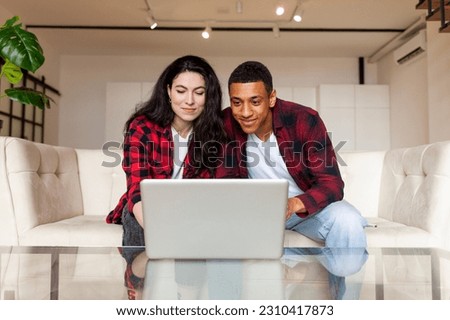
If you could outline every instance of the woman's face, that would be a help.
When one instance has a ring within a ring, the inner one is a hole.
[[[175,112],[174,125],[178,125],[178,128],[188,126],[203,112],[205,104],[206,89],[204,77],[198,73],[186,71],[179,74],[173,79],[172,86],[168,88],[168,94],[171,101],[172,110]]]

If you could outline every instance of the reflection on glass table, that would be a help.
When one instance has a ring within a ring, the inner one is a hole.
[[[298,274],[300,265],[302,267],[311,265],[314,269],[322,267],[328,272],[328,282],[330,295],[325,298],[341,299],[346,291],[344,278],[359,271],[367,259],[367,252],[363,249],[290,249],[285,249],[285,254],[281,260],[148,260],[146,264],[145,280],[142,289],[142,299],[214,299],[264,299],[277,300],[289,298],[286,294],[290,286],[304,276]],[[359,298],[354,294],[351,298]]]
[[[363,300],[386,299],[419,299],[423,300],[440,299],[450,299],[450,253],[441,249],[419,248],[372,248],[362,249],[292,248],[286,248],[282,259],[272,260],[148,260],[143,248],[92,248],[60,247],[0,247],[0,299],[164,299],[241,299],[272,300],[359,299]]]

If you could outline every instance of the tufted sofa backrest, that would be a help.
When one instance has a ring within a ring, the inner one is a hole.
[[[344,199],[359,209],[362,215],[366,217],[374,217],[378,216],[378,204],[381,180],[381,175],[385,153],[385,151],[352,152],[348,151],[339,153],[337,155],[338,162],[342,178],[344,181]]]
[[[450,141],[444,141],[415,147],[391,150],[386,155],[382,174],[379,204],[379,216],[397,222],[420,228],[437,235],[442,239],[449,237],[447,228],[450,217]]]
[[[16,225],[11,230],[16,230],[18,235],[38,225],[49,223],[83,214],[81,191],[78,175],[78,167],[75,150],[70,148],[52,146],[15,138],[6,138],[2,137],[0,141],[0,167],[0,175],[3,181],[0,182],[0,190],[2,194],[2,217],[7,225]],[[14,235],[8,235],[14,239]]]

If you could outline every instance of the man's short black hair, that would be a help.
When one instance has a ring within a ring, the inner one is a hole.
[[[261,81],[263,82],[267,92],[269,94],[273,91],[273,87],[272,76],[268,68],[263,64],[259,62],[255,61],[246,61],[235,68],[231,74],[228,81],[228,89],[234,83],[248,83]]]

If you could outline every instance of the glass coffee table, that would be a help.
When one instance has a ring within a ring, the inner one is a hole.
[[[316,248],[286,248],[283,257],[277,260],[148,260],[143,248],[43,247],[0,247],[0,299],[5,300],[117,300],[140,299],[173,300],[185,299],[238,300],[337,300],[345,299],[360,300],[450,300],[450,252],[435,248],[372,248],[338,249]]]

